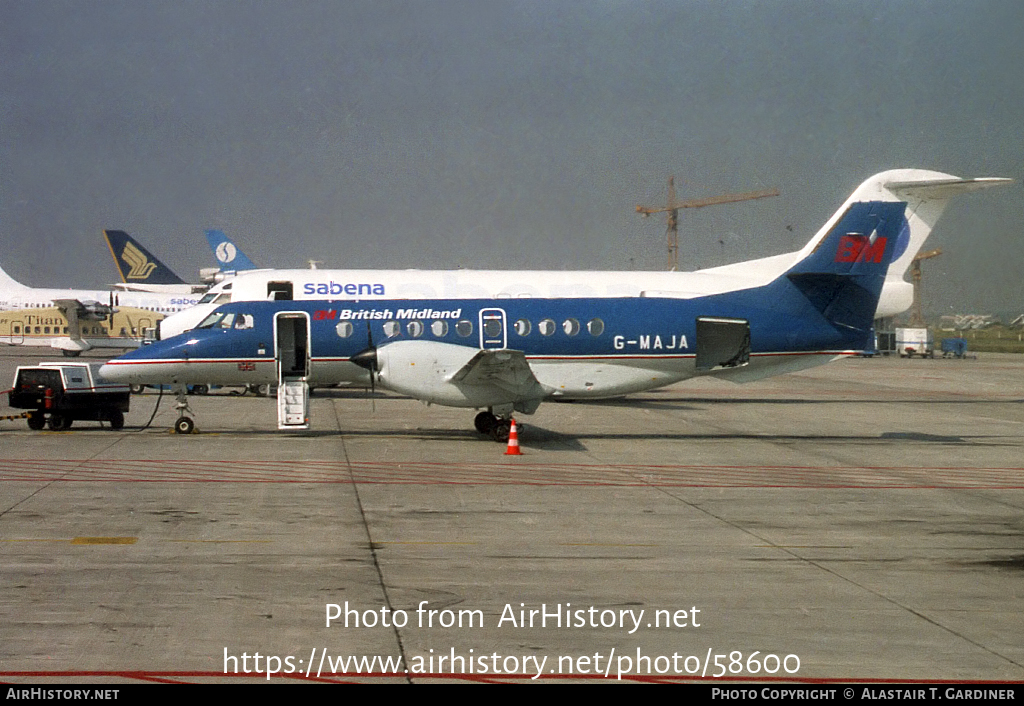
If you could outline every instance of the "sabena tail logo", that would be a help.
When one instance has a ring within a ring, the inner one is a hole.
[[[147,257],[136,247],[129,241],[123,249],[121,256],[125,263],[129,264],[130,270],[126,276],[126,279],[147,279],[158,265],[149,261]]]

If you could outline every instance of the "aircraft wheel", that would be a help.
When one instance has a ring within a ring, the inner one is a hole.
[[[510,435],[511,427],[511,422],[508,420],[496,420],[496,423],[490,434],[495,441],[501,443],[507,443]]]
[[[175,422],[174,429],[175,433],[180,434],[190,434],[194,429],[194,422],[188,417],[182,416]]]
[[[482,434],[490,434],[499,421],[497,419],[492,413],[487,411],[483,411],[476,415],[474,421],[474,425],[477,431]]]
[[[256,395],[263,397],[268,397],[270,394],[271,385],[267,384],[262,384],[257,387]]]
[[[122,412],[118,411],[114,411],[110,413],[108,420],[112,430],[121,430],[124,426],[124,416]]]
[[[205,384],[198,384],[192,386],[191,390],[191,394],[196,395],[207,395],[209,392],[209,386]]]
[[[131,394],[141,394],[144,389],[144,385],[138,384],[130,384],[129,387]]]
[[[44,428],[46,421],[44,414],[38,411],[34,411],[28,416],[27,421],[29,428],[33,430],[40,430]]]
[[[80,351],[76,350],[68,350],[64,349],[61,354],[65,357],[77,357],[80,355]]]

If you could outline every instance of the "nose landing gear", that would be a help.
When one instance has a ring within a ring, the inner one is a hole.
[[[175,433],[180,434],[189,434],[193,432],[195,426],[193,420],[185,413],[194,414],[188,404],[188,393],[187,386],[183,385],[175,386],[176,402],[176,408],[179,415],[173,427]]]

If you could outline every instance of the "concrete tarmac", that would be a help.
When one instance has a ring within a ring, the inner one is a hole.
[[[134,397],[124,431],[80,421],[68,432],[30,431],[23,420],[0,422],[0,679],[12,683],[204,682],[267,679],[274,681],[472,681],[595,679],[674,681],[914,680],[1024,681],[1024,357],[979,354],[976,360],[853,359],[744,386],[704,379],[604,403],[544,404],[520,432],[521,458],[472,431],[473,411],[433,407],[386,393],[371,401],[363,391],[318,391],[312,402],[313,431],[277,432],[275,400],[218,393],[189,399],[200,434],[172,435],[173,397],[164,395],[152,427],[142,430],[159,400],[155,392]],[[0,349],[0,383],[11,381],[16,364],[55,358],[46,350]]]

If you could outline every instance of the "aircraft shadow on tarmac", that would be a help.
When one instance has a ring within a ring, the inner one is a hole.
[[[1024,555],[1018,555],[1012,557],[971,562],[963,562],[962,565],[967,566],[973,566],[993,568],[1017,571],[1024,571]]]
[[[1019,446],[1019,440],[993,435],[958,436],[929,434],[916,432],[885,432],[874,435],[844,435],[729,433],[665,432],[562,432],[526,423],[521,426],[519,441],[521,448],[550,451],[588,451],[587,441],[633,442],[642,441],[692,442],[713,441],[757,441],[769,443],[827,443],[831,445],[849,445],[904,446],[908,443],[933,444],[952,446]],[[476,442],[499,448],[492,440],[470,429],[443,427],[348,429],[343,425],[341,430],[313,430],[297,432],[261,431],[212,429],[207,431],[220,436],[283,435],[289,438],[335,438],[341,436],[352,438],[400,438],[433,441]]]
[[[866,397],[826,399],[753,397],[747,398],[696,397],[661,399],[633,396],[595,400],[557,400],[557,404],[572,405],[587,405],[658,410],[696,410],[703,406],[718,405],[846,405],[850,404],[895,405],[920,404],[923,400],[919,398],[896,399],[891,397],[876,399]],[[980,398],[970,399],[954,396],[947,399],[928,398],[927,402],[935,404],[1024,404],[1024,399],[1009,400]]]

